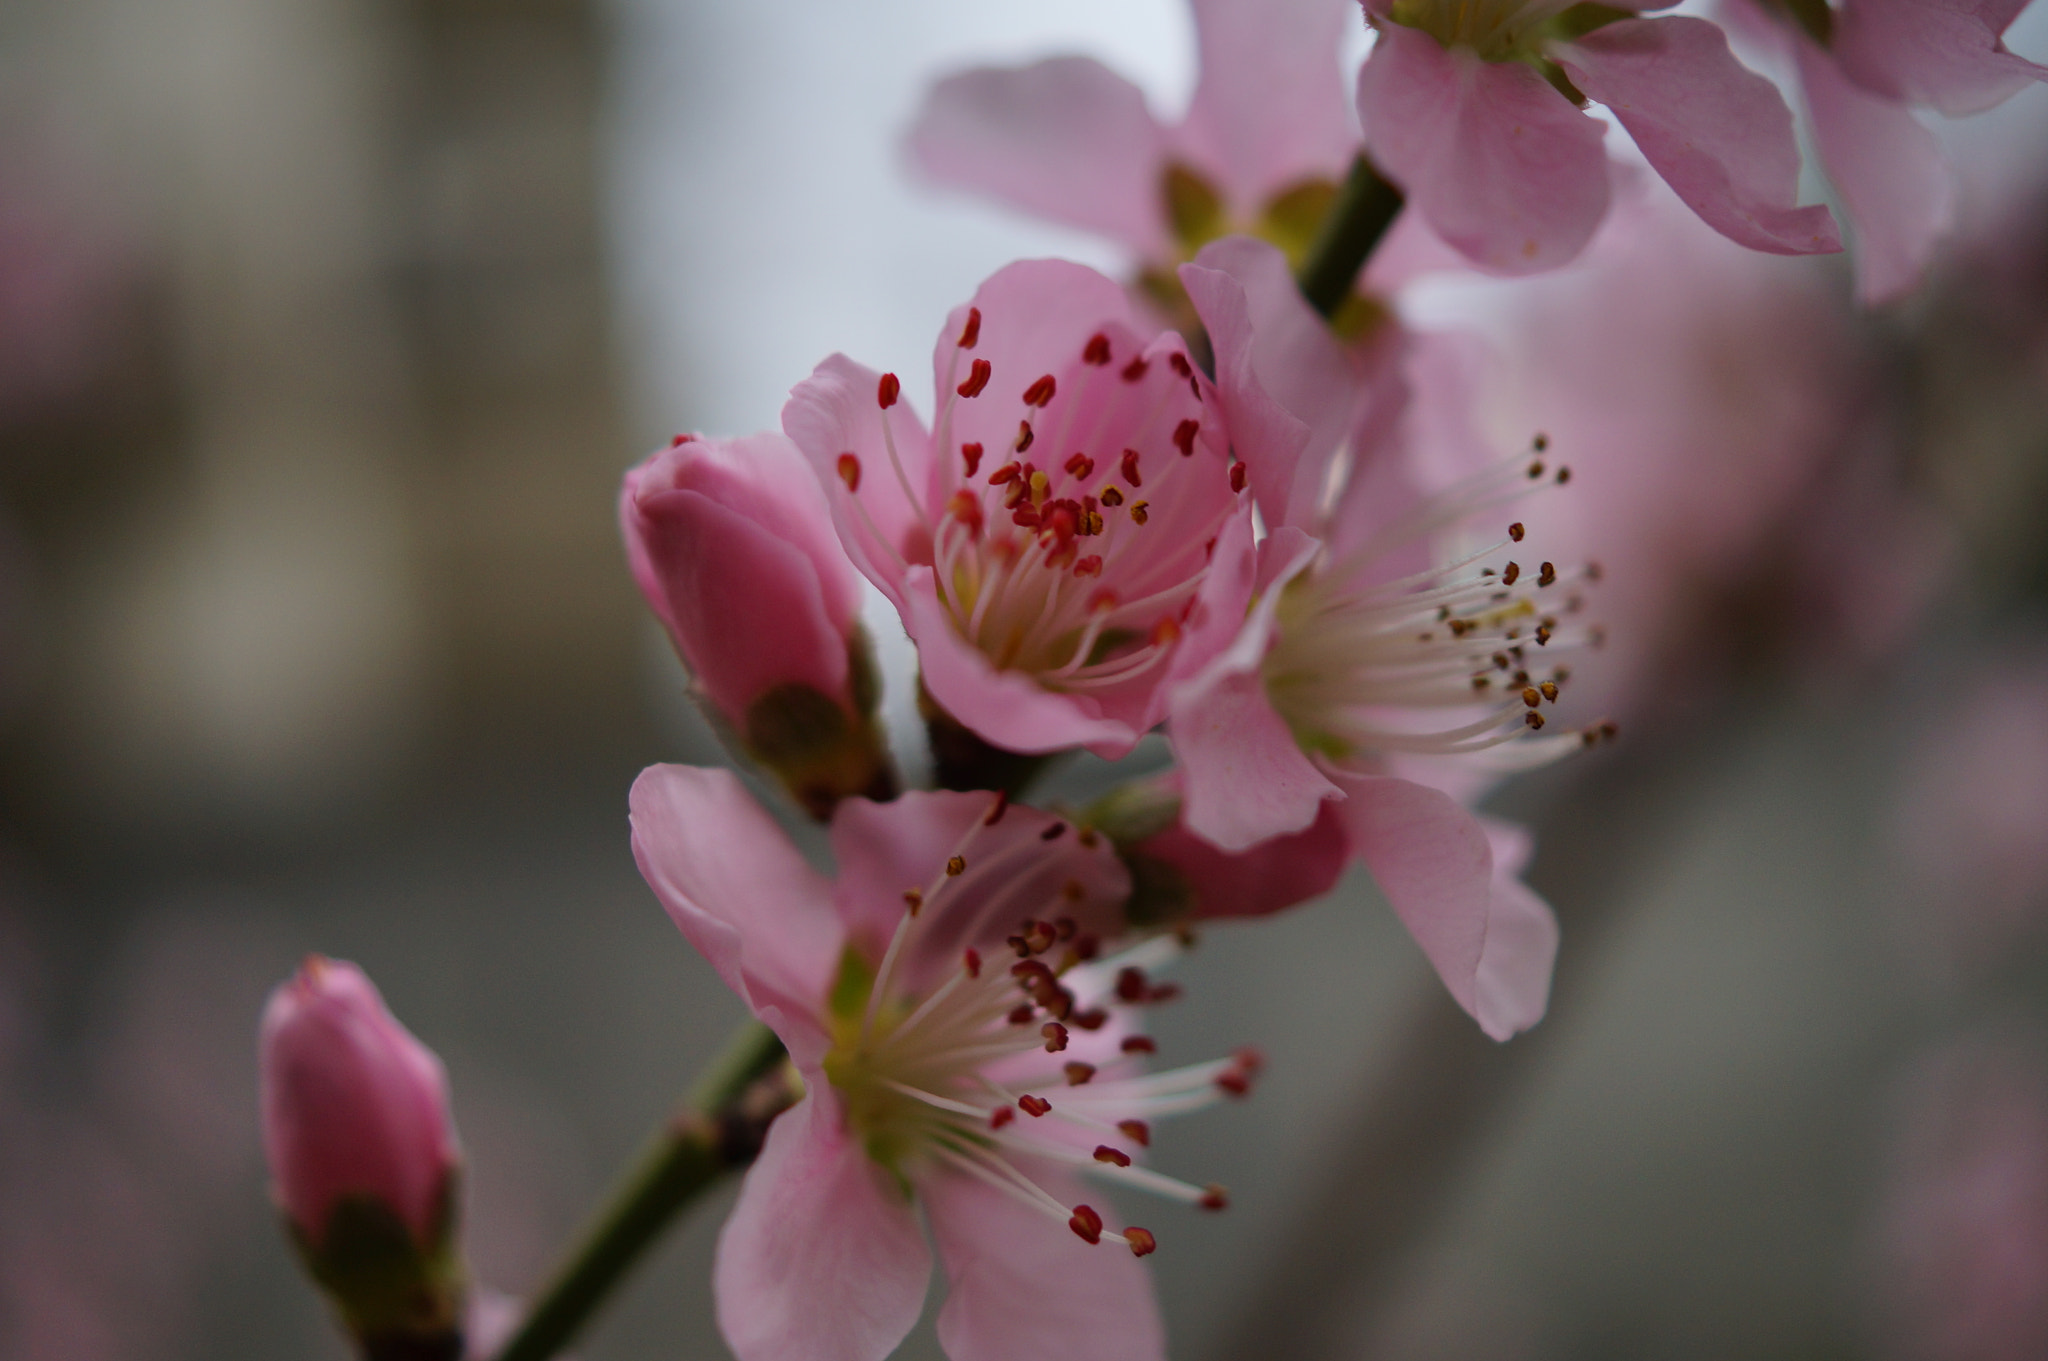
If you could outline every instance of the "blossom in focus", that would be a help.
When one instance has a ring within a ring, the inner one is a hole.
[[[1797,206],[1800,160],[1790,115],[1774,84],[1737,63],[1719,27],[1687,16],[1644,18],[1598,5],[1568,5],[1562,0],[1364,0],[1379,37],[1358,78],[1358,109],[1370,153],[1445,241],[1482,267],[1505,274],[1551,269],[1577,256],[1607,212],[1611,183],[1601,123],[1576,107],[1589,98],[1606,106],[1660,175],[1703,220],[1741,245],[1779,255],[1839,251],[1839,234],[1825,206]]]
[[[631,569],[650,607],[663,622],[707,703],[754,756],[775,771],[807,808],[822,817],[845,795],[886,793],[894,780],[875,720],[876,684],[866,638],[859,624],[860,579],[839,543],[829,511],[806,462],[785,436],[768,433],[726,441],[685,435],[625,474],[618,510]]]
[[[1935,137],[1912,113],[1916,105],[1953,117],[1984,113],[2048,71],[2007,51],[2001,37],[2025,7],[2026,0],[1847,0],[1835,7],[1809,0],[1738,0],[1745,10],[1764,19],[1747,27],[1791,58],[1804,95],[1816,149],[1856,234],[1857,296],[1871,305],[1893,300],[1917,285],[1935,245],[1954,223],[1955,187]]]
[[[1200,73],[1188,110],[1179,124],[1164,125],[1152,114],[1139,87],[1091,58],[1060,57],[1017,68],[978,68],[947,78],[930,90],[907,138],[909,155],[924,174],[939,183],[980,193],[1028,213],[1102,234],[1131,248],[1145,264],[1140,280],[1149,295],[1172,306],[1180,291],[1171,269],[1213,239],[1239,231],[1270,239],[1297,261],[1306,252],[1359,145],[1338,55],[1344,27],[1357,21],[1350,0],[1192,0]]]
[[[950,1285],[937,1325],[941,1346],[957,1361],[1055,1356],[1120,1361],[1163,1356],[1163,1338],[1146,1271],[1133,1259],[1153,1250],[1154,1236],[1092,1204],[1076,1173],[1218,1209],[1221,1189],[1192,1186],[1141,1166],[1152,1120],[1246,1092],[1255,1066],[1249,1055],[1147,1075],[1139,1067],[1154,1042],[1131,1028],[1142,1007],[1172,994],[1145,972],[1175,948],[1165,937],[1107,956],[1104,933],[1118,928],[1131,883],[1105,838],[990,794],[910,792],[888,805],[846,800],[831,824],[837,883],[817,874],[726,771],[659,765],[642,774],[631,795],[634,852],[644,875],[680,929],[785,1045],[804,1082],[804,1098],[775,1120],[720,1238],[714,1280],[720,1327],[740,1361],[883,1358],[920,1315],[932,1258],[916,1214],[920,1206]]]
[[[454,1250],[456,1185],[460,1159],[448,1106],[446,1080],[440,1061],[390,1014],[373,984],[355,965],[315,956],[273,993],[263,1013],[259,1050],[261,1124],[276,1197],[309,1270],[329,1292],[353,1331],[361,1338],[446,1335],[458,1328],[462,1307],[461,1269]]]
[[[903,401],[900,381],[835,354],[794,390],[783,412],[784,428],[819,476],[849,557],[895,604],[918,651],[923,685],[951,716],[994,746],[1027,754],[1083,745],[1106,757],[1122,755],[1164,715],[1164,682],[1211,651],[1242,606],[1251,551],[1251,502],[1243,492],[1256,443],[1228,429],[1211,383],[1194,367],[1178,334],[1140,331],[1124,290],[1092,269],[1050,260],[1014,263],[993,276],[949,318],[934,355],[937,402],[930,428]]]
[[[1181,276],[1216,348],[1220,398],[1236,429],[1262,424],[1268,446],[1294,454],[1255,465],[1252,485],[1272,531],[1258,547],[1255,602],[1229,645],[1172,689],[1168,723],[1184,783],[1186,827],[1228,853],[1311,828],[1332,801],[1353,855],[1364,863],[1455,996],[1497,1038],[1540,1017],[1557,936],[1547,908],[1511,877],[1525,849],[1501,845],[1455,795],[1481,782],[1457,771],[1515,743],[1517,764],[1559,752],[1595,734],[1538,735],[1566,677],[1543,659],[1577,642],[1575,573],[1508,558],[1525,531],[1514,522],[1498,543],[1445,560],[1434,555],[1445,534],[1524,495],[1527,488],[1567,476],[1537,456],[1494,465],[1426,496],[1394,448],[1353,450],[1351,438],[1368,389],[1352,352],[1341,347],[1296,293],[1284,258],[1264,244],[1240,237],[1211,245]],[[1412,365],[1419,410],[1436,408],[1429,365]]]

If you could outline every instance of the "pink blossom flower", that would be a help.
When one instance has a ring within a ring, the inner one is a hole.
[[[1497,0],[1477,5],[1446,0],[1365,0],[1379,36],[1359,78],[1358,105],[1369,151],[1441,237],[1483,268],[1505,273],[1535,272],[1567,262],[1586,244],[1608,208],[1610,179],[1600,124],[1575,107],[1575,96],[1598,100],[1622,123],[1652,166],[1703,220],[1744,246],[1777,254],[1807,254],[1840,250],[1839,234],[1825,206],[1797,207],[1800,160],[1790,114],[1773,84],[1737,63],[1718,27],[1694,17],[1620,18],[1585,28],[1563,0]]]
[[[1472,783],[1428,765],[1477,757],[1542,727],[1564,675],[1537,671],[1546,648],[1571,643],[1572,574],[1505,561],[1499,569],[1478,565],[1523,539],[1519,522],[1497,543],[1446,562],[1430,558],[1434,539],[1553,476],[1539,457],[1495,465],[1437,495],[1421,496],[1408,470],[1386,450],[1346,451],[1368,388],[1346,352],[1296,294],[1286,263],[1271,247],[1240,237],[1211,245],[1181,276],[1215,346],[1221,403],[1237,428],[1265,425],[1264,442],[1296,456],[1255,465],[1252,485],[1274,531],[1258,547],[1255,602],[1230,644],[1172,689],[1169,724],[1186,792],[1186,827],[1232,853],[1311,827],[1332,800],[1350,843],[1459,1001],[1499,1038],[1540,1017],[1556,936],[1547,908],[1512,879],[1522,849],[1499,841],[1445,789]],[[1522,740],[1523,757],[1552,754],[1582,737]],[[1425,386],[1432,375],[1424,365],[1410,374]]]
[[[739,439],[712,440],[684,434],[625,475],[618,509],[630,565],[647,603],[663,622],[705,699],[752,753],[776,770],[810,809],[823,815],[844,794],[874,792],[891,781],[883,745],[873,726],[874,684],[866,639],[859,625],[860,579],[841,547],[826,504],[801,453],[781,434],[767,433]]]
[[[981,193],[1029,213],[1102,234],[1125,244],[1158,269],[1158,282],[1171,286],[1170,268],[1215,237],[1235,231],[1266,235],[1291,248],[1304,249],[1359,143],[1337,57],[1342,31],[1354,12],[1345,0],[1192,0],[1201,74],[1184,120],[1169,127],[1156,119],[1136,85],[1090,58],[1059,57],[1018,68],[977,68],[941,81],[930,91],[907,138],[912,160],[934,181]]]
[[[1165,680],[1205,656],[1241,607],[1251,546],[1251,506],[1213,385],[1191,364],[1180,336],[1140,332],[1122,288],[1094,271],[1060,261],[1026,261],[1003,268],[949,318],[935,351],[936,420],[929,430],[902,398],[900,381],[835,354],[792,392],[783,425],[823,481],[847,554],[896,605],[919,652],[924,687],[957,720],[997,747],[1030,754],[1083,745],[1105,756],[1120,756],[1163,716]],[[1256,458],[1255,441],[1238,439],[1238,458]]]
[[[1928,106],[1949,117],[1983,113],[2048,71],[2007,51],[2001,37],[2025,6],[2008,0],[1845,0],[1840,6],[1758,3],[1737,8],[1731,17],[1752,20],[1744,28],[1792,59],[1805,99],[1817,152],[1857,235],[1856,270],[1858,297],[1869,305],[1894,300],[1917,284],[1937,242],[1954,223],[1955,188],[1934,135],[1915,118],[1911,106]]]
[[[932,1259],[915,1213],[920,1205],[951,1286],[937,1323],[940,1342],[956,1361],[1064,1357],[1124,1361],[1164,1355],[1147,1273],[1133,1259],[1152,1250],[1153,1236],[1087,1203],[1077,1169],[1196,1205],[1221,1206],[1221,1191],[1186,1184],[1140,1166],[1152,1119],[1244,1092],[1253,1071],[1249,1056],[1143,1076],[1136,1065],[1154,1044],[1129,1028],[1137,1007],[1168,994],[1144,970],[1174,949],[1169,938],[1150,941],[1119,957],[1096,957],[1102,933],[1118,927],[1130,880],[1105,839],[988,794],[909,793],[890,805],[847,800],[831,825],[837,884],[814,872],[727,771],[655,766],[632,789],[633,845],[641,870],[681,930],[786,1046],[806,1094],[774,1123],[720,1238],[714,1281],[721,1329],[741,1361],[883,1358],[919,1317]]]
[[[337,1206],[352,1197],[374,1201],[397,1216],[424,1249],[446,1234],[459,1155],[448,1111],[446,1080],[439,1060],[391,1015],[371,981],[353,964],[314,956],[271,996],[262,1020],[260,1046],[262,1129],[278,1203],[317,1252]]]

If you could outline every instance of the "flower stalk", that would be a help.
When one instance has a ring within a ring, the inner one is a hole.
[[[765,1025],[750,1021],[736,1034],[725,1051],[701,1077],[684,1108],[651,1139],[565,1257],[495,1361],[548,1361],[570,1342],[683,1209],[728,1174],[745,1169],[758,1154],[771,1121],[797,1099],[781,1043]]]
[[[1348,297],[1368,257],[1399,215],[1404,202],[1402,191],[1379,173],[1367,155],[1358,154],[1296,278],[1304,298],[1326,319],[1332,318]]]

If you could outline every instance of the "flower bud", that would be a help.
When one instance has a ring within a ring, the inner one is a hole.
[[[865,633],[859,626],[860,578],[843,550],[817,482],[795,447],[778,433],[728,440],[684,436],[625,474],[619,513],[631,568],[647,602],[666,627],[710,714],[814,815],[825,818],[840,798],[856,794],[885,798],[894,794],[894,776],[873,714],[879,691]]]
[[[307,1269],[328,1293],[345,1323],[371,1358],[459,1356],[462,1338],[463,1280],[454,1232],[459,1158],[441,1062],[389,1013],[375,987],[356,965],[314,956],[270,996],[260,1031],[261,1118],[276,1200]]]

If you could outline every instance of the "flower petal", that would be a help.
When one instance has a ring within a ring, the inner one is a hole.
[[[629,797],[634,855],[643,875],[676,924],[755,1014],[776,1030],[800,1065],[816,1060],[829,1042],[814,1017],[838,966],[844,933],[831,907],[831,887],[800,855],[730,770],[658,764],[641,772]]]
[[[907,136],[907,151],[918,168],[934,182],[984,194],[1025,212],[1105,234],[1151,256],[1168,248],[1159,178],[1165,158],[1164,137],[1137,86],[1095,60],[1079,57],[1057,57],[1019,68],[979,68],[942,80],[932,87]]]
[[[1790,112],[1773,83],[1740,65],[1719,26],[1691,16],[1623,20],[1605,26],[1572,43],[1554,45],[1550,52],[1584,93],[1609,107],[1656,170],[1702,219],[1729,238],[1752,249],[1779,254],[1824,253],[1841,250],[1839,233],[1826,206],[1797,207],[1800,160]]]
[[[1494,870],[1486,934],[1475,983],[1476,1017],[1489,1037],[1501,1041],[1536,1024],[1546,1012],[1560,929],[1549,906],[1519,878],[1529,854],[1531,838],[1525,829],[1488,818],[1479,819],[1492,849]]]
[[[821,1081],[806,1097],[772,1123],[761,1155],[747,1173],[738,1202],[719,1236],[713,1283],[720,1329],[739,1361],[883,1361],[919,1319],[930,1273],[931,1256],[910,1203],[846,1133]]]
[[[1179,874],[1192,898],[1190,914],[1197,919],[1267,915],[1321,896],[1334,887],[1350,860],[1342,819],[1333,800],[1318,801],[1315,818],[1306,830],[1265,840],[1237,853],[1224,852],[1178,823],[1136,845],[1137,853],[1164,863]]]
[[[2048,79],[2048,69],[2007,51],[2001,36],[2025,6],[2022,0],[1846,0],[1835,13],[1831,50],[1847,76],[1864,89],[1902,101],[1929,105],[1949,117],[1982,113],[2007,99],[2030,82]]]
[[[1954,223],[1955,187],[1936,138],[1905,105],[1870,93],[1846,77],[1834,57],[1801,36],[1792,42],[1818,154],[1855,231],[1857,296],[1864,304],[1879,304],[1901,297],[1918,283],[1938,242]]]
[[[1354,0],[1192,0],[1201,72],[1186,118],[1171,138],[1186,158],[1217,177],[1228,202],[1247,217],[1280,190],[1311,177],[1341,180],[1359,140],[1339,60],[1345,28],[1359,21]]]
[[[1359,77],[1358,108],[1370,152],[1378,165],[1400,184],[1440,237],[1475,263],[1494,272],[1518,274],[1554,268],[1577,256],[1606,212],[1610,187],[1601,124],[1578,111],[1532,69],[1520,63],[1487,63],[1465,50],[1447,50],[1427,34],[1390,21],[1380,25],[1378,39]]]
[[[965,1174],[946,1172],[925,1177],[918,1186],[950,1288],[937,1322],[939,1342],[951,1361],[1163,1361],[1166,1343],[1149,1272],[1122,1246],[1106,1242],[1090,1246],[1050,1214]],[[1055,1198],[1067,1204],[1090,1203],[1106,1211],[1102,1198],[1086,1196],[1077,1180],[1056,1167],[1032,1164],[1021,1168]]]

